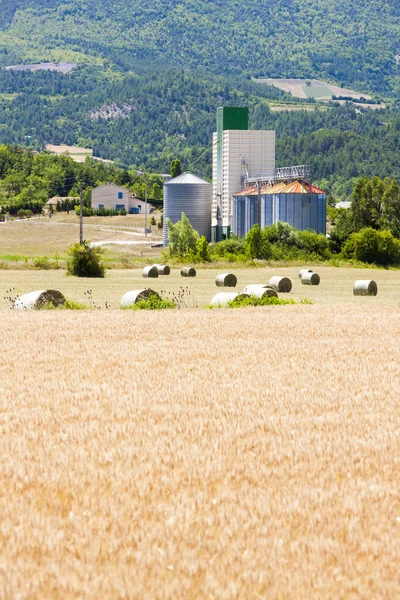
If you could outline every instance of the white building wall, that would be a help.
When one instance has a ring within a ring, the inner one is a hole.
[[[146,210],[146,202],[135,198],[130,198],[130,201],[129,208],[133,208],[136,207],[140,208],[140,212],[141,214],[145,214]],[[147,211],[148,215],[154,209],[153,205],[149,202],[147,202]]]
[[[116,208],[117,205],[123,205],[128,213],[130,205],[130,191],[123,187],[112,184],[106,184],[92,190],[91,199],[91,204],[92,208],[98,209],[101,204],[105,208]],[[118,193],[122,193],[122,199],[118,197]]]
[[[213,145],[212,164],[212,208],[211,212],[212,218],[212,226],[217,226],[217,196],[218,192],[217,187],[217,133],[214,131],[212,141]]]
[[[222,208],[223,226],[229,226],[231,219],[231,199],[234,194],[243,189],[242,178],[244,174],[243,159],[246,163],[249,177],[261,176],[266,178],[273,177],[275,172],[275,131],[257,130],[228,130],[223,132],[222,165],[222,200],[221,204]],[[217,145],[213,145],[213,188],[212,225],[216,225],[217,189]],[[217,141],[215,133],[212,142]]]

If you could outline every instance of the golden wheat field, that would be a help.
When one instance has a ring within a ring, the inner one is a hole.
[[[397,598],[400,587],[400,393],[399,308],[370,301],[357,304],[282,306],[233,310],[189,310],[145,313],[116,311],[15,313],[0,311],[0,597],[6,599],[142,599],[146,600],[215,599]]]

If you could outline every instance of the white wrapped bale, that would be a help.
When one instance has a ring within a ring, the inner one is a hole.
[[[273,276],[269,281],[269,285],[277,292],[284,293],[288,293],[291,291],[292,287],[292,283],[290,279],[286,277],[277,276]]]
[[[216,306],[225,306],[231,301],[237,298],[245,297],[249,297],[249,295],[247,294],[240,294],[237,292],[219,292],[213,297],[211,301],[211,305]]]
[[[195,277],[196,275],[196,269],[193,267],[183,267],[180,273],[182,277]]]
[[[142,275],[143,277],[148,278],[158,278],[159,272],[158,274],[158,269],[154,266],[146,266],[143,270]]]
[[[252,290],[261,289],[271,288],[272,287],[268,285],[270,284],[247,284],[244,289],[244,293],[252,294],[251,293]]]
[[[61,306],[65,304],[66,300],[63,294],[56,290],[42,290],[28,293],[21,296],[16,300],[13,306],[14,310],[37,310],[50,303],[55,306]]]
[[[160,299],[159,294],[153,290],[148,288],[143,290],[135,290],[127,292],[120,300],[120,308],[124,308],[135,305],[138,302],[142,300],[146,300],[153,295]]]
[[[266,296],[269,297],[279,297],[275,289],[268,285],[260,284],[249,284],[244,288],[244,293],[250,295],[254,295],[258,298],[262,298]]]
[[[317,273],[313,272],[304,272],[301,278],[301,283],[304,285],[310,285],[315,286],[319,285],[320,281],[320,277]]]
[[[215,282],[218,287],[236,287],[237,282],[237,278],[234,274],[230,273],[225,273],[217,275]]]
[[[353,285],[353,294],[359,296],[376,296],[378,291],[376,282],[372,280],[356,280]]]
[[[167,265],[158,264],[154,264],[153,267],[157,268],[158,272],[158,275],[169,275],[170,273],[170,267]]]
[[[300,269],[299,274],[300,275],[298,275],[300,279],[301,279],[304,273],[310,273],[314,272],[310,269],[308,269],[302,268],[304,269]]]

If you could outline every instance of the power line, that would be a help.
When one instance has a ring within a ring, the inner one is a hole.
[[[189,173],[192,169],[202,157],[210,151],[211,151],[214,146],[218,143],[218,140],[216,140],[213,144],[204,151],[198,158],[198,159],[189,165],[188,169]]]

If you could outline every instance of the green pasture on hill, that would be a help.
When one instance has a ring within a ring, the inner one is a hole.
[[[301,86],[304,92],[308,98],[323,99],[332,99],[332,92],[327,86],[317,85],[312,85],[310,86]]]

